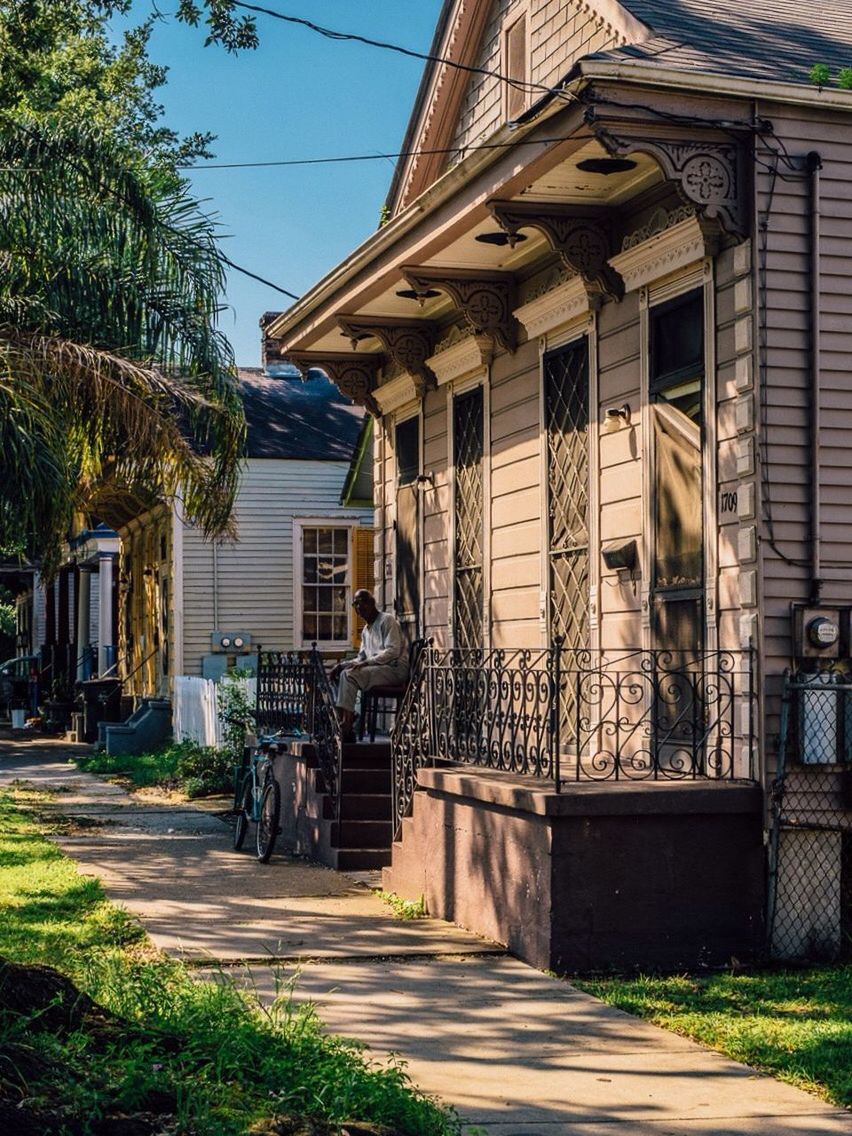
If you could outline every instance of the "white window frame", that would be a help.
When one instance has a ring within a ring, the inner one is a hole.
[[[353,556],[353,530],[361,526],[350,518],[321,517],[299,517],[293,519],[293,641],[296,649],[310,649],[314,640],[303,639],[303,600],[302,591],[304,584],[304,531],[308,528],[343,529],[347,531],[348,550],[346,583],[347,593],[346,609],[347,629],[345,638],[340,640],[316,640],[317,649],[323,651],[351,651],[352,619],[351,600]]]

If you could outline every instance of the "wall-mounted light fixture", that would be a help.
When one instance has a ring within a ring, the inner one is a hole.
[[[605,410],[605,419],[606,427],[608,432],[614,432],[621,428],[622,423],[629,426],[631,422],[631,410],[629,404],[626,403],[619,407],[610,407]]]

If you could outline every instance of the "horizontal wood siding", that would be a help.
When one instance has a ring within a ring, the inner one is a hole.
[[[778,177],[774,183],[769,171],[760,169],[758,179],[759,204],[763,215],[772,201],[766,228],[766,370],[760,417],[763,487],[761,542],[764,619],[763,636],[765,676],[774,690],[790,657],[790,601],[808,601],[810,588],[810,457],[807,414],[811,399],[809,313],[809,187],[807,177]],[[852,257],[852,205],[849,188],[852,171],[852,146],[847,115],[762,105],[758,112],[772,121],[776,136],[796,160],[814,150],[820,155],[821,365],[819,396],[822,420],[819,444],[821,511],[822,603],[852,604],[852,464],[849,459],[849,440],[852,429],[852,289],[848,272]]]
[[[298,518],[346,518],[363,525],[372,525],[373,516],[370,510],[341,508],[338,502],[348,468],[346,462],[319,462],[252,459],[245,464],[236,508],[237,542],[206,542],[198,529],[184,526],[184,674],[200,675],[202,657],[210,652],[211,631],[247,631],[265,649],[287,649],[295,647],[293,609],[293,521]],[[218,621],[213,615],[218,607]]]
[[[509,0],[494,0],[475,67],[498,74],[506,72],[502,54],[503,30],[523,12],[527,12],[527,37],[530,81],[545,86],[555,85],[567,72],[574,61],[587,54],[614,46],[624,40],[601,19],[596,17],[588,5],[577,0],[567,3],[556,0],[530,0],[527,5]],[[477,74],[471,76],[463,101],[452,145],[461,150],[487,137],[504,123],[504,82],[488,75]],[[528,105],[543,92],[536,91],[528,97]]]
[[[602,542],[635,540],[640,550],[642,539],[642,479],[639,316],[638,295],[634,292],[627,295],[620,304],[605,304],[598,317],[599,404],[591,409],[591,429],[599,430],[600,462],[599,498]],[[641,645],[640,600],[641,582],[649,567],[640,561],[634,574],[607,569],[602,562],[599,601],[602,647],[606,649]],[[626,403],[631,406],[631,426],[610,433],[601,427],[606,407]],[[598,550],[592,550],[592,556],[599,556]]]

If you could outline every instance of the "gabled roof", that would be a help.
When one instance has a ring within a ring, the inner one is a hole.
[[[248,458],[351,461],[357,446],[365,412],[363,407],[355,406],[324,375],[316,374],[304,382],[299,376],[270,377],[258,368],[241,368],[239,372],[240,388],[248,426],[246,454]]]
[[[596,62],[631,65],[630,79],[650,78],[651,68],[684,72],[684,84],[689,85],[688,73],[813,87],[808,73],[815,64],[825,64],[835,73],[839,67],[852,67],[852,0],[622,0],[560,0],[566,24],[580,13],[609,30],[614,47],[567,61],[566,72],[554,81],[554,88],[593,69]],[[403,145],[403,152],[387,198],[394,216],[435,181],[446,167],[446,156],[438,152],[449,146],[466,90],[477,78],[437,60],[442,59],[469,66],[480,62],[480,45],[490,11],[504,0],[444,0],[430,54],[438,58],[426,66]]]
[[[617,59],[641,65],[648,61],[671,68],[786,83],[810,84],[809,71],[816,64],[826,64],[833,70],[852,65],[852,0],[659,0],[624,0],[623,6],[647,26],[652,36],[642,44],[629,45],[587,57]]]

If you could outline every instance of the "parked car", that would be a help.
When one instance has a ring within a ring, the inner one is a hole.
[[[34,675],[37,679],[39,675],[39,658],[33,655],[24,655],[8,659],[0,665],[0,715],[8,718],[11,705],[19,702],[29,708],[31,704],[31,683]]]

